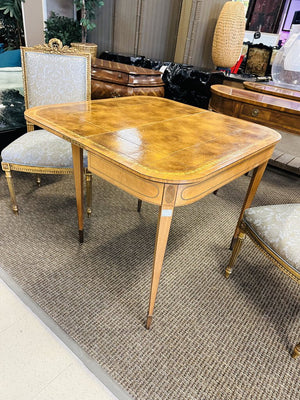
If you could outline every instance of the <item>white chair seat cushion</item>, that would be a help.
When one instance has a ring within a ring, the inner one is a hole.
[[[282,205],[276,205],[256,207],[250,208],[245,211],[244,220],[246,223],[262,240],[266,244],[285,261],[291,266],[299,272],[300,272],[300,204],[286,204]]]
[[[1,153],[2,161],[8,163],[27,166],[47,168],[73,168],[71,143],[45,130],[36,130],[34,131],[28,132],[21,136],[6,147]],[[83,161],[84,167],[87,167],[87,154],[84,150],[83,155]]]

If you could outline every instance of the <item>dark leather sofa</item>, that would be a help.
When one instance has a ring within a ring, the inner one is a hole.
[[[179,64],[171,62],[164,62],[147,58],[143,56],[136,57],[123,55],[110,52],[102,52],[99,58],[131,65],[158,70],[164,66],[165,68],[162,79],[165,84],[165,97],[176,101],[206,109],[208,108],[209,101],[211,94],[210,89],[211,85],[223,83],[224,77],[223,72],[215,71],[206,71],[196,68],[191,65]]]

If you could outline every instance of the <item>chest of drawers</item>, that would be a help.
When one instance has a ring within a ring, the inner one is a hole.
[[[211,86],[212,94],[210,105],[211,110],[266,126],[280,131],[283,139],[278,143],[269,163],[274,166],[294,173],[300,176],[300,111],[299,92],[295,91],[291,94],[284,89],[280,89],[272,87],[267,89],[255,86],[260,91],[246,90],[240,89],[223,85],[215,85]],[[244,84],[252,89],[254,84]],[[274,92],[277,90],[277,95],[265,94]],[[279,97],[283,94],[286,97]]]
[[[161,72],[140,67],[99,59],[94,59],[92,66],[92,99],[96,99],[127,96],[140,95],[156,96],[163,97],[164,95],[164,84],[161,77]]]

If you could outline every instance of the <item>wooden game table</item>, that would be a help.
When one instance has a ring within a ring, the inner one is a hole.
[[[146,327],[150,327],[170,227],[175,207],[191,204],[249,171],[254,170],[240,215],[241,220],[245,209],[250,206],[268,161],[280,137],[278,133],[268,128],[159,97],[133,96],[76,103],[42,106],[29,109],[24,113],[27,120],[69,141],[72,145],[80,240],[83,241],[83,178],[82,155],[83,148],[88,151],[88,167],[90,171],[139,199],[159,206],[158,218],[149,306]],[[239,233],[237,228],[233,238]]]

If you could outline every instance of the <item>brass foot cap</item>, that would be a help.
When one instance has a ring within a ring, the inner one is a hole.
[[[228,278],[229,278],[230,275],[232,271],[227,269],[225,271],[225,277]]]
[[[293,351],[292,355],[292,359],[293,357],[294,359],[298,357],[300,354],[300,349],[298,350],[297,346]]]
[[[148,316],[147,318],[146,327],[147,329],[151,329],[150,328],[152,321],[152,316]]]
[[[140,212],[141,210],[142,202],[139,198],[138,201],[137,211]]]

